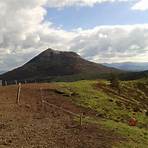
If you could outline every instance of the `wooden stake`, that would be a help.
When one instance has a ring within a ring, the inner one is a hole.
[[[43,91],[41,87],[40,89],[40,98],[41,108],[42,112],[44,107],[43,96]]]
[[[42,88],[40,88],[40,95],[41,103],[43,98]]]
[[[16,104],[20,105],[18,104],[20,104],[20,100],[21,88],[21,83],[19,83],[17,93]]]
[[[17,85],[17,80],[15,80],[15,84]]]
[[[81,114],[80,117],[80,127],[82,127],[82,121],[83,123],[82,118],[83,118],[83,114]]]
[[[7,86],[7,81],[5,81],[5,86]]]

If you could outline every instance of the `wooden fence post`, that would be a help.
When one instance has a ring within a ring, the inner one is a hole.
[[[7,86],[7,81],[5,79],[5,86]]]
[[[2,80],[0,80],[0,86],[4,85],[2,84]]]
[[[19,83],[17,93],[16,104],[20,105],[18,104],[20,104],[20,100],[21,88],[21,83]]]
[[[43,95],[43,91],[41,87],[40,89],[40,97],[41,109],[43,112],[44,108]]]
[[[43,98],[42,88],[40,88],[40,95],[41,103]]]
[[[82,122],[83,118],[83,114],[81,112],[80,119],[80,127],[82,127],[83,121]]]
[[[16,86],[18,83],[16,79],[15,82]]]

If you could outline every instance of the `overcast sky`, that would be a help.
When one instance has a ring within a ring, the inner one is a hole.
[[[51,48],[64,51],[74,51],[78,53],[83,57],[89,60],[100,63],[101,62],[126,62],[124,61],[148,62],[148,0],[0,0],[0,66],[0,70],[9,70],[21,65],[42,51],[48,48]]]

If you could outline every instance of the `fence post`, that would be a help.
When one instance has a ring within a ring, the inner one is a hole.
[[[41,108],[42,112],[44,110],[44,106],[43,95],[43,90],[44,89],[40,88],[40,98]]]
[[[83,118],[83,113],[81,113],[80,116],[80,127],[82,127],[83,121],[82,122]]]
[[[16,86],[18,82],[17,81],[16,79],[15,82]]]
[[[20,104],[20,100],[21,88],[21,83],[19,83],[17,93],[16,104],[20,105],[18,104]]]
[[[40,88],[40,98],[42,102],[43,97],[42,88]]]
[[[5,79],[5,86],[7,86],[7,81]]]

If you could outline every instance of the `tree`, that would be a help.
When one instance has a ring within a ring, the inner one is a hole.
[[[119,76],[115,74],[111,74],[110,85],[111,87],[117,89],[120,95],[121,90],[120,87],[120,82],[118,77]]]

